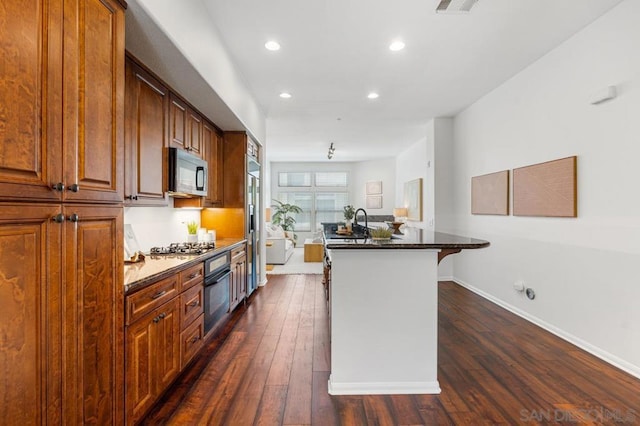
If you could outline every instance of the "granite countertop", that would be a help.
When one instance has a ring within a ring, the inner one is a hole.
[[[487,247],[491,244],[488,241],[462,236],[438,232],[428,231],[414,228],[406,230],[404,235],[395,235],[391,240],[385,241],[375,241],[371,239],[360,238],[344,239],[325,239],[325,244],[327,249],[433,249],[475,249]]]
[[[192,254],[152,255],[145,255],[145,262],[124,265],[124,274],[125,294],[138,290],[163,278],[179,271],[189,266],[194,265],[218,254],[225,252],[233,247],[246,241],[245,239],[239,239],[228,238],[216,240],[216,249],[198,255]]]

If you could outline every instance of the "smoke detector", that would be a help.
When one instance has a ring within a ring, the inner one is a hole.
[[[459,13],[468,13],[474,5],[478,0],[440,0],[435,12],[440,13],[456,14]]]

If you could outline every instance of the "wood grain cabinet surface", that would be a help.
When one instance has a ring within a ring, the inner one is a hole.
[[[126,369],[126,424],[134,424],[139,421],[165,391],[177,376],[203,346],[204,328],[204,273],[204,263],[200,263],[188,267],[126,296],[127,317],[125,361]]]
[[[175,93],[171,93],[170,98],[170,146],[188,151],[201,158],[204,157],[202,137],[203,119],[201,115],[191,107]]]
[[[244,244],[242,246],[234,248],[231,253],[231,259],[230,290],[230,312],[243,301],[245,300],[247,291],[247,263],[246,248]]]
[[[0,26],[0,51],[5,59],[0,70],[0,101],[12,107],[3,109],[3,130],[0,134],[0,200],[36,200],[94,202],[121,202],[123,198],[123,157],[122,134],[124,127],[124,11],[117,0],[28,0],[24,1],[6,0],[0,10],[0,20],[7,25]]]
[[[2,127],[0,133],[0,299],[0,370],[3,374],[0,389],[0,411],[3,424],[87,424],[118,425],[124,422],[124,348],[123,223],[124,36],[124,4],[117,0],[4,0],[0,9],[0,49],[3,59],[0,75],[0,108]]]
[[[123,208],[118,206],[75,206],[27,204],[19,205],[2,204],[0,208],[0,295],[3,305],[0,315],[0,333],[4,336],[0,350],[0,365],[3,375],[0,391],[0,411],[5,424],[65,423],[70,424],[121,424],[123,417],[122,405],[123,391],[123,301],[122,268]]]
[[[126,335],[126,376],[127,424],[133,424],[140,419],[155,402],[157,398],[179,373],[180,369],[180,318],[179,298],[174,298],[146,315],[128,327]]]
[[[167,166],[166,149],[168,145],[169,125],[169,89],[131,58],[126,57],[125,79],[126,83],[125,112],[125,201],[126,205],[168,205],[168,195],[166,191],[167,181]]]

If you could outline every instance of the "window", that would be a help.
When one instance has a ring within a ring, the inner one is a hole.
[[[344,220],[343,213],[344,206],[350,204],[348,183],[349,177],[349,172],[279,172],[278,177],[278,200],[285,203],[294,204],[302,208],[304,213],[293,215],[296,220],[293,230],[301,232],[312,232],[318,230],[323,222],[338,222]]]

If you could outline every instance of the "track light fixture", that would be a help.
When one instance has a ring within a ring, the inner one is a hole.
[[[333,142],[330,145],[328,152],[327,158],[331,160],[335,151],[335,148]]]

